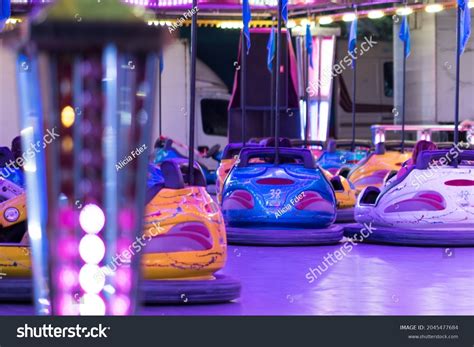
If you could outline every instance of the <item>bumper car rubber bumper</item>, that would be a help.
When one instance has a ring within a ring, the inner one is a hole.
[[[214,279],[180,280],[144,280],[140,283],[139,288],[140,296],[144,304],[202,304],[223,303],[232,301],[240,297],[241,285],[239,281],[227,276],[216,274]],[[0,282],[0,302],[31,302],[33,295],[32,281],[31,278],[3,278]]]
[[[361,230],[365,228],[362,224],[355,223],[344,226],[344,237],[354,238],[357,234],[359,239],[364,239],[365,242],[391,244],[398,245],[421,246],[448,247],[474,246],[474,230],[462,229],[417,229],[381,227],[372,226],[370,235],[366,238],[361,234]]]
[[[354,216],[354,207],[350,207],[352,208],[337,209],[336,221],[334,222],[339,223],[350,223],[355,221]]]
[[[250,245],[286,246],[317,245],[336,244],[343,238],[343,227],[338,225],[332,225],[326,228],[317,229],[295,228],[283,228],[261,227],[263,228],[250,227],[246,228],[242,227],[227,227],[227,239],[230,244]]]
[[[213,279],[175,280],[145,280],[141,282],[140,287],[141,296],[146,304],[199,304],[222,303],[228,302],[240,298],[241,286],[239,281],[225,275],[217,274]]]

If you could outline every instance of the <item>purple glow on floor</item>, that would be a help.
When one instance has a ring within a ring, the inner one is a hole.
[[[242,298],[236,303],[213,305],[152,306],[142,307],[139,313],[145,315],[474,315],[474,248],[426,248],[387,246],[363,244],[356,245],[347,255],[326,270],[321,277],[309,284],[305,276],[311,268],[316,269],[318,265],[324,270],[326,266],[322,263],[328,252],[333,253],[341,248],[343,243],[334,246],[314,247],[249,247],[229,246],[228,265],[222,273],[242,279]],[[31,306],[19,305],[0,305],[0,314],[5,315],[19,314],[32,314],[33,310]]]
[[[239,302],[221,305],[143,307],[140,314],[151,315],[470,315],[474,314],[474,248],[458,248],[454,249],[387,246],[362,244],[356,245],[348,255],[326,270],[320,278],[310,284],[305,277],[310,267],[315,269],[319,264],[324,271],[324,256],[341,248],[343,243],[335,246],[278,248],[229,246],[228,263],[223,273],[241,279],[242,283],[242,296]]]

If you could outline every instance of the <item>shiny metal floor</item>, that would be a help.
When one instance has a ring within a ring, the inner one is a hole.
[[[341,243],[335,246],[313,247],[229,247],[228,263],[223,273],[242,280],[242,297],[235,303],[212,305],[192,305],[188,303],[178,306],[143,306],[139,313],[145,315],[474,315],[474,248],[424,248]],[[33,307],[24,305],[0,305],[0,315],[33,314]],[[311,281],[310,267],[317,278]]]
[[[344,242],[334,246],[277,248],[265,247],[242,247],[230,246],[228,263],[224,273],[242,280],[242,296],[238,302],[223,305],[148,307],[143,307],[140,314],[153,315],[474,315],[474,248],[458,248],[454,249],[405,247],[361,244],[354,245]],[[310,267],[317,278],[311,282]]]

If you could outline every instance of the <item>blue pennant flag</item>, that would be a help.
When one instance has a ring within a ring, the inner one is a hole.
[[[275,32],[273,27],[272,27],[267,45],[267,52],[268,50],[267,59],[267,65],[268,69],[272,74],[273,65],[273,61],[275,53],[275,47],[276,49],[275,42]]]
[[[353,56],[352,68],[353,66],[354,68],[354,56],[356,56],[357,35],[357,33],[358,20],[356,17],[352,22],[351,24],[349,40],[348,47],[349,51]]]
[[[400,37],[401,41],[405,42],[405,50],[404,55],[406,59],[410,54],[411,50],[410,34],[410,30],[407,16],[403,16],[399,34],[399,39]]]
[[[159,55],[159,61],[160,75],[163,72],[164,68],[164,64],[163,51],[161,51]]]
[[[458,6],[460,7],[461,11],[460,19],[461,21],[460,26],[461,24],[461,38],[460,36],[461,43],[460,50],[459,54],[463,54],[468,42],[471,32],[471,23],[470,10],[468,4],[468,0],[457,0]]]
[[[249,3],[249,0],[243,0],[242,14],[243,22],[243,32],[247,42],[247,52],[246,52],[248,55],[250,48],[251,44],[250,35],[249,24],[251,20],[251,11]],[[242,45],[243,47],[243,43],[242,41]]]
[[[309,64],[312,69],[313,67],[313,61],[312,57],[313,53],[313,41],[310,26],[311,25],[307,24],[306,29],[306,38],[305,36],[306,42],[306,49],[309,61]]]
[[[282,18],[286,24],[288,21],[288,0],[281,0],[282,2],[282,7],[281,14]]]
[[[0,31],[2,30],[6,22],[10,17],[11,13],[11,5],[10,0],[0,0]]]

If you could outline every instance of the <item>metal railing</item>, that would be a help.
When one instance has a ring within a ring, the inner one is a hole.
[[[417,131],[417,140],[425,140],[430,141],[432,137],[432,132],[454,132],[455,128],[454,125],[405,125],[405,131]],[[402,131],[402,125],[375,125],[371,126],[372,140],[374,144],[385,142],[385,133],[388,131]],[[474,145],[474,127],[467,129],[467,130],[459,125],[459,131],[466,131],[468,134],[468,142]]]

